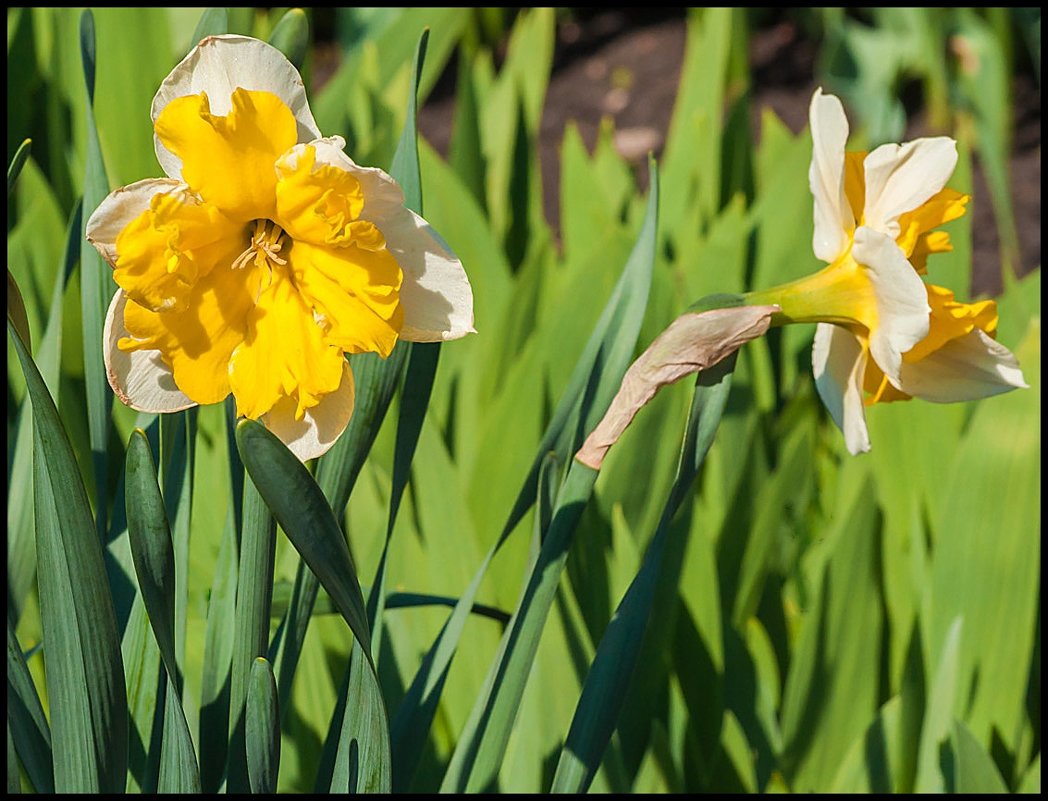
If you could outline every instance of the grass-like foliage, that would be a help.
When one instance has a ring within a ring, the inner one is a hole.
[[[984,169],[1005,265],[998,340],[1017,355],[1029,388],[974,403],[883,403],[867,409],[872,452],[853,458],[815,392],[810,360],[813,325],[774,329],[716,367],[665,389],[640,413],[597,472],[571,458],[604,414],[630,362],[697,298],[773,286],[813,272],[810,132],[793,133],[771,112],[756,116],[747,51],[756,11],[693,10],[672,124],[658,160],[632,165],[617,152],[610,123],[590,151],[570,124],[560,145],[559,228],[546,221],[537,144],[561,11],[449,8],[305,10],[16,8],[8,12],[8,792],[276,791],[980,792],[1040,790],[1040,270],[1015,278],[1018,249],[1007,171],[1012,113],[1006,86],[1019,58],[1040,62],[1038,23],[1027,11],[952,9],[803,12],[799,19],[820,42],[817,79],[848,106],[855,150],[904,139],[903,80],[922,87],[928,127],[957,139],[961,159],[950,186],[970,193],[974,158]],[[261,423],[236,420],[231,401],[161,416],[134,412],[113,396],[102,365],[101,330],[114,285],[109,267],[84,238],[84,223],[110,190],[158,174],[148,107],[161,80],[202,36],[228,32],[269,40],[301,69],[319,130],[343,136],[356,163],[385,168],[463,262],[473,288],[477,335],[442,344],[399,342],[390,357],[351,356],[357,399],[350,426],[329,453],[305,467]],[[418,111],[446,69],[456,74],[454,127],[446,159],[417,133]],[[968,300],[972,269],[972,215],[947,224],[954,249],[929,261],[930,278]]]

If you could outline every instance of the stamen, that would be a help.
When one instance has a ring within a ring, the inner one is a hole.
[[[232,264],[233,269],[241,269],[248,266],[253,259],[258,267],[269,266],[269,261],[283,266],[287,264],[287,259],[278,255],[282,249],[284,232],[281,228],[270,220],[258,219],[255,223],[255,229],[246,250],[237,257]]]

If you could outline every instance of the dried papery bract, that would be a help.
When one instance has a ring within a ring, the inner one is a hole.
[[[628,369],[608,411],[574,457],[592,469],[599,470],[608,451],[620,437],[642,407],[652,399],[660,388],[689,375],[711,367],[738,350],[741,346],[765,333],[778,306],[745,306],[686,313],[675,319]]]

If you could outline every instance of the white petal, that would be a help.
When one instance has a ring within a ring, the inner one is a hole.
[[[820,87],[812,97],[809,113],[810,128],[813,140],[812,160],[809,171],[809,183],[814,199],[814,220],[813,251],[818,258],[830,263],[846,248],[848,233],[855,223],[845,190],[844,179],[845,147],[849,131],[847,119],[839,99],[832,95],[823,95]]]
[[[107,196],[91,215],[86,226],[86,238],[101,254],[110,265],[115,266],[117,256],[115,242],[123,228],[148,208],[152,199],[156,194],[187,189],[186,185],[172,179],[146,179],[118,189]]]
[[[818,393],[832,418],[844,435],[847,448],[853,455],[871,450],[865,418],[862,386],[867,360],[867,354],[858,338],[846,328],[826,323],[818,323],[812,350],[813,372]]]
[[[389,250],[397,260],[404,274],[400,298],[405,313],[401,337],[406,340],[423,342],[453,340],[474,332],[473,299],[472,289],[461,262],[431,226],[421,217],[405,207],[403,192],[393,178],[380,169],[359,167],[343,152],[344,140],[336,136],[312,142],[317,154],[317,163],[335,166],[350,172],[360,181],[366,201],[360,217],[374,223],[383,233]],[[298,153],[293,152],[289,157],[289,165],[293,167]],[[301,153],[303,145],[292,149]]]
[[[422,217],[407,209],[402,209],[398,215],[376,223],[386,238],[388,248],[403,269],[404,277],[399,296],[404,310],[404,322],[400,338],[410,341],[427,342],[457,339],[475,331],[472,288],[460,261],[436,232]]]
[[[296,420],[294,414],[296,406],[294,401],[283,401],[260,419],[302,462],[322,455],[329,450],[348,425],[354,406],[354,385],[352,373],[348,363],[344,365],[341,384],[336,391],[324,396],[317,405],[306,410],[302,420]]]
[[[171,369],[164,363],[158,350],[121,351],[117,345],[120,338],[130,336],[124,324],[124,313],[127,297],[123,290],[118,289],[111,302],[105,320],[103,334],[103,356],[108,380],[115,394],[126,405],[139,411],[159,413],[179,411],[197,405],[179,390],[174,381]]]
[[[221,116],[228,114],[231,108],[231,95],[236,88],[270,92],[276,95],[290,108],[298,124],[298,141],[306,142],[319,138],[321,134],[309,107],[301,75],[291,62],[275,47],[259,40],[239,35],[219,35],[205,38],[176,66],[163,82],[153,100],[151,112],[154,123],[166,104],[177,98],[207,92],[212,113]],[[181,160],[167,149],[154,134],[155,149],[159,163],[170,178],[181,179]]]
[[[921,360],[911,363],[904,362],[900,375],[899,388],[908,394],[925,400],[942,403],[972,400],[1004,393],[1013,389],[1027,387],[1017,360],[1009,350],[979,329],[974,329],[966,335],[953,339]]]
[[[877,324],[870,333],[870,351],[876,363],[894,385],[897,387],[903,354],[928,335],[931,308],[927,301],[927,291],[922,281],[899,247],[891,237],[861,225],[855,232],[852,254],[857,262],[866,267],[874,287],[878,317]]]
[[[864,161],[865,175],[865,195],[864,224],[895,239],[900,233],[898,219],[903,213],[914,210],[942,189],[952,174],[958,158],[955,141],[947,137],[918,139],[901,145],[893,144],[882,145],[869,154]]]

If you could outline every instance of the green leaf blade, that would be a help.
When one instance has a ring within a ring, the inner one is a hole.
[[[339,756],[351,749],[373,761],[358,763],[359,774],[370,787],[373,776],[377,787],[389,790],[388,726],[370,648],[370,635],[363,598],[354,564],[340,529],[320,488],[300,461],[271,433],[254,420],[242,420],[235,431],[238,447],[247,471],[262,497],[308,567],[315,574],[350,627],[361,655],[352,661],[348,682],[347,708],[354,711],[343,719],[336,708],[329,741],[333,735],[343,742],[337,749]],[[340,780],[337,771],[326,783],[323,773],[318,779],[318,786],[323,787]]]
[[[195,47],[200,41],[208,36],[221,35],[229,32],[229,14],[226,7],[212,7],[206,9],[201,16],[192,35],[190,46]]]
[[[583,687],[553,781],[552,791],[578,793],[588,791],[612,735],[624,703],[632,676],[640,658],[645,631],[653,611],[662,572],[670,525],[712,442],[727,401],[734,358],[730,358],[731,366],[722,364],[701,374],[696,384],[678,473],[658,527],[638,572],[622,599],[599,645]]]
[[[96,488],[96,524],[100,537],[107,529],[106,510],[108,501],[107,472],[107,451],[113,393],[105,375],[102,350],[103,328],[107,310],[117,288],[109,269],[93,246],[86,240],[86,222],[109,193],[109,186],[93,112],[95,85],[96,59],[95,27],[93,13],[89,9],[82,12],[80,24],[80,45],[87,96],[86,110],[87,152],[83,190],[83,203],[85,230],[82,234],[80,254],[84,365],[91,450]]]
[[[574,533],[598,475],[595,471],[572,459],[560,491],[550,525],[521,600],[490,669],[483,690],[477,698],[442,783],[443,792],[484,792],[495,785],[541,636],[552,605]],[[558,449],[568,444],[572,455],[605,413],[633,356],[648,298],[655,258],[659,188],[658,173],[653,158],[650,162],[650,190],[645,218],[620,280],[595,330],[583,359],[588,361],[583,391],[564,416],[575,421],[573,426],[565,425],[558,437]],[[536,485],[541,464],[539,460],[535,474]],[[592,360],[586,358],[593,345]]]
[[[245,419],[237,423],[236,438],[242,460],[258,491],[293,544],[329,594],[357,638],[370,654],[370,633],[367,624],[363,598],[356,576],[356,570],[340,529],[319,487],[299,460],[272,434],[257,422]]]
[[[27,138],[20,144],[15,153],[9,166],[7,173],[7,186],[8,196],[10,196],[19,175],[23,167],[31,152],[31,140]]]
[[[51,733],[19,643],[9,620],[7,639],[7,695],[9,743],[13,743],[19,758],[32,785],[38,793],[54,793],[54,773],[52,761]]]
[[[182,678],[176,655],[175,623],[176,619],[175,559],[168,519],[147,438],[142,429],[135,429],[130,438],[126,457],[125,480],[125,497],[129,538],[136,575],[151,627],[158,644],[167,676],[164,711],[164,724],[159,771],[158,791],[166,793],[200,792],[200,777],[194,748],[181,700]]]
[[[280,716],[275,677],[270,663],[260,656],[252,662],[248,692],[246,716],[246,746],[249,781],[252,793],[272,794],[276,792],[280,747]]]
[[[265,656],[268,650],[269,619],[272,595],[276,538],[275,521],[266,500],[252,481],[247,481],[244,488],[243,507],[243,530],[241,538],[232,650],[230,668],[229,747],[227,769],[227,788],[234,792],[244,792],[249,785],[246,745],[246,706],[252,666],[256,658]]]
[[[9,326],[33,404],[35,452],[34,465],[34,491],[36,499],[38,576],[42,623],[47,647],[45,663],[52,718],[52,745],[60,757],[55,763],[55,791],[123,791],[127,765],[128,714],[122,663],[114,609],[103,562],[101,546],[95,532],[87,498],[69,440],[48,389],[20,337],[9,322]]]
[[[309,48],[309,28],[308,19],[304,11],[299,8],[292,8],[285,13],[277,23],[269,37],[269,43],[282,52],[297,69],[301,69]]]
[[[175,567],[170,531],[163,498],[158,485],[153,460],[145,434],[141,429],[136,429],[129,438],[125,470],[125,495],[129,540],[140,591],[168,673],[178,683],[175,655],[174,623],[175,619],[174,579]]]

